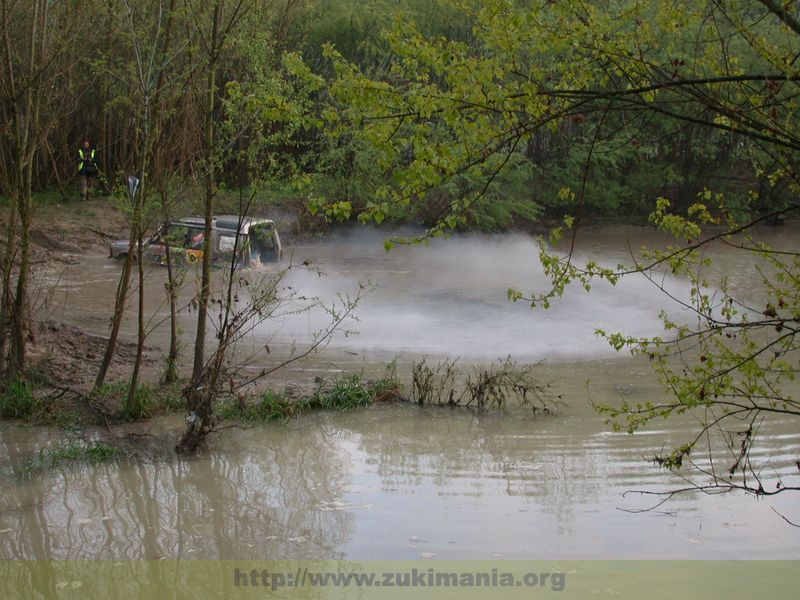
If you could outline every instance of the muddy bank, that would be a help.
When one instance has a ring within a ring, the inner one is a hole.
[[[125,215],[113,205],[114,201],[107,197],[98,197],[87,201],[71,200],[60,202],[35,202],[31,239],[33,263],[40,268],[45,267],[49,263],[67,263],[80,260],[80,256],[89,253],[107,253],[109,241],[126,236],[128,228]],[[8,208],[0,208],[0,215],[4,221],[8,218]],[[4,243],[6,231],[4,227],[0,233],[0,242]]]
[[[55,385],[87,390],[93,385],[107,344],[107,338],[86,331],[68,323],[49,320],[42,323],[35,324],[31,331],[32,342],[29,354],[31,368]],[[126,377],[136,354],[136,343],[122,340],[117,346],[117,350],[109,370],[109,381],[115,381]],[[151,346],[145,348],[144,363],[150,372],[156,368],[160,360],[160,349]]]

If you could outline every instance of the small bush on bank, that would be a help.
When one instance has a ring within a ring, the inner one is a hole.
[[[412,364],[412,377],[411,400],[422,406],[458,406],[479,409],[504,409],[514,405],[526,407],[535,414],[540,413],[550,414],[563,404],[561,397],[553,394],[550,383],[543,383],[536,372],[537,365],[518,365],[509,358],[487,367],[475,367],[463,377],[456,367],[455,361],[446,360],[432,365],[428,364],[425,358]]]
[[[358,374],[354,373],[338,378],[331,389],[327,390],[319,389],[310,400],[310,408],[315,408],[331,410],[348,410],[370,405],[374,398],[374,391],[363,382]]]
[[[231,401],[223,403],[219,410],[220,416],[225,419],[235,419],[249,423],[266,422],[277,420],[285,420],[306,410],[305,400],[294,400],[283,394],[268,389],[260,397],[257,402],[248,404],[242,401],[237,402]]]
[[[132,402],[129,402],[128,395],[129,385],[124,382],[103,385],[92,393],[92,397],[102,401],[104,405],[117,407],[113,413],[116,418],[126,422],[131,422],[150,417],[160,412],[179,411],[184,410],[186,406],[179,387],[175,385],[164,386],[153,388],[145,384],[139,384]]]

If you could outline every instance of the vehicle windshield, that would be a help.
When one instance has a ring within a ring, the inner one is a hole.
[[[250,227],[249,236],[251,260],[255,262],[265,263],[276,260],[276,252],[278,252],[278,243],[276,239],[274,223],[264,223],[256,224]]]
[[[160,236],[160,242],[166,244],[173,246],[191,249],[199,249],[203,247],[204,237],[204,229],[201,227],[177,223],[174,223],[169,226],[168,231]]]

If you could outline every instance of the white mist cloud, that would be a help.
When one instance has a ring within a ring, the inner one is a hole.
[[[296,244],[290,251],[295,265],[307,261],[328,273],[323,277],[301,270],[292,270],[287,282],[300,293],[333,302],[338,292],[355,293],[360,282],[373,281],[377,288],[363,300],[357,311],[359,322],[348,327],[360,331],[359,336],[337,336],[330,346],[357,352],[381,351],[454,356],[477,360],[491,360],[509,355],[518,360],[587,358],[615,353],[593,333],[597,327],[633,335],[656,335],[663,331],[657,315],[660,308],[669,308],[669,300],[641,276],[626,278],[616,286],[596,281],[590,294],[574,285],[548,309],[532,309],[525,302],[511,303],[506,299],[509,286],[528,292],[546,292],[549,283],[541,271],[535,238],[524,234],[486,235],[458,235],[448,239],[437,239],[427,246],[400,246],[386,253],[382,241],[391,234],[360,229],[319,241]],[[312,333],[324,327],[327,320],[322,310],[282,320],[273,341],[307,341]],[[596,261],[613,266],[625,257],[627,247],[621,238],[600,233],[585,236]],[[667,281],[671,290],[685,297],[689,286],[672,278]],[[268,323],[269,331],[276,331],[275,323]],[[578,264],[586,257],[576,256]]]

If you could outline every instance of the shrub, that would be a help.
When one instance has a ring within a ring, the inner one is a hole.
[[[508,358],[488,367],[474,367],[460,383],[456,380],[459,374],[454,361],[445,360],[433,366],[427,364],[425,359],[412,365],[412,383],[411,400],[420,405],[461,406],[482,409],[503,409],[514,403],[528,408],[535,414],[540,412],[551,413],[561,403],[560,396],[553,396],[550,384],[541,382],[534,372],[537,365],[518,365]]]

